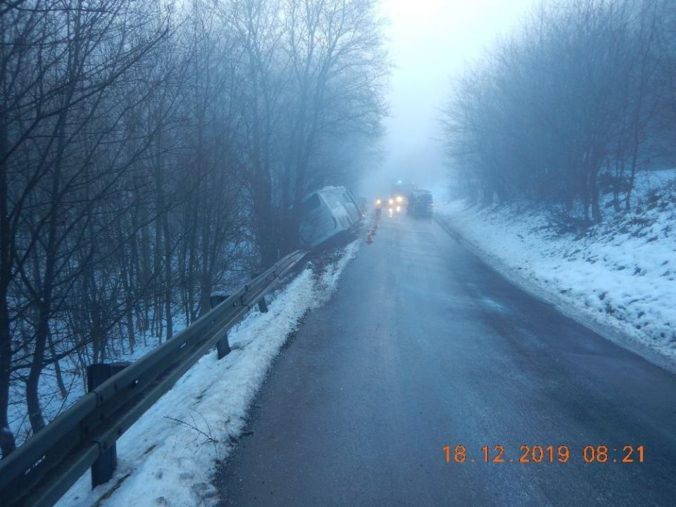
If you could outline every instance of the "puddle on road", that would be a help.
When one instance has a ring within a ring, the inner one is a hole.
[[[484,296],[480,298],[481,302],[491,309],[498,311],[502,313],[509,313],[508,308],[494,300],[490,298]]]

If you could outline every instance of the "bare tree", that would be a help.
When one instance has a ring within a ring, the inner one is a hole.
[[[189,323],[208,309],[211,290],[249,277],[251,270],[274,261],[281,253],[295,247],[296,212],[303,195],[317,185],[352,182],[369,143],[377,135],[383,111],[382,82],[386,70],[374,0],[238,0],[147,3],[130,0],[26,0],[0,5],[0,209],[0,441],[3,457],[15,448],[15,434],[22,440],[41,429],[57,411],[72,402],[73,371],[110,358],[150,337],[169,339],[182,321]],[[25,404],[29,425],[7,420],[9,404]],[[46,388],[62,401],[59,407],[46,409],[43,400]],[[25,386],[25,400],[10,400],[10,394],[20,385]],[[57,378],[54,386],[44,384],[46,370]]]
[[[456,89],[446,112],[447,151],[454,163],[463,166],[462,174],[468,186],[482,193],[484,202],[522,198],[564,209],[569,216],[576,216],[584,225],[602,220],[602,194],[612,192],[617,209],[622,194],[627,207],[636,172],[651,148],[648,142],[654,134],[658,92],[656,84],[660,70],[656,55],[656,43],[662,30],[660,20],[666,8],[665,4],[651,0],[634,1],[576,0],[544,4],[534,11],[521,30],[499,44],[488,54],[486,59],[469,73]]]

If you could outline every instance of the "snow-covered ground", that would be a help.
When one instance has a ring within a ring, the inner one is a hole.
[[[86,380],[85,365],[93,362],[91,345],[88,350],[79,350],[77,355],[72,353],[64,356],[59,363],[66,396],[61,396],[54,364],[47,365],[40,374],[39,391],[40,404],[45,421],[49,423],[86,393]],[[28,368],[14,372],[10,387],[10,401],[8,409],[9,426],[19,446],[23,444],[33,433],[28,417],[24,379],[28,376]],[[159,346],[164,341],[150,329],[143,331],[136,329],[136,344],[132,348],[126,339],[109,340],[106,346],[105,362],[133,362]],[[220,287],[226,292],[235,290],[249,279],[245,268],[238,265],[240,260],[236,259],[232,270],[225,274]],[[174,334],[189,325],[182,307],[175,303],[172,317]],[[57,352],[62,352],[58,348],[68,348],[73,344],[65,341],[65,345],[57,343]],[[162,327],[166,326],[166,319],[162,318]],[[152,312],[150,316],[153,321]]]
[[[325,303],[337,287],[338,280],[344,268],[357,253],[359,242],[355,241],[346,247],[334,261],[317,271],[309,267],[275,295],[269,305],[269,313],[252,312],[228,334],[232,352],[221,360],[217,360],[215,351],[206,355],[181,378],[174,388],[161,398],[117,443],[118,467],[113,480],[91,491],[89,474],[84,475],[57,504],[63,506],[182,506],[211,505],[217,501],[216,490],[211,481],[215,466],[227,456],[237,441],[246,423],[247,411],[271,364],[290,334],[296,330],[306,312]]]
[[[60,395],[53,363],[46,367],[41,374],[39,388],[40,404],[45,420],[49,422],[74,403],[85,393],[85,385],[84,376],[76,357],[71,355],[60,359],[60,364],[64,385],[67,393],[64,399]],[[10,384],[10,400],[8,417],[11,429],[16,439],[17,445],[22,445],[32,433],[28,419],[24,382],[15,381]],[[115,361],[133,362],[161,344],[159,338],[148,334],[147,336],[143,336],[132,352],[127,346],[119,350],[111,351],[111,357],[107,360]],[[185,327],[185,322],[178,321],[175,328],[179,330]]]
[[[437,207],[438,216],[457,232],[490,264],[507,276],[567,311],[572,316],[584,321],[606,336],[672,370],[676,370],[676,171],[669,170],[643,174],[637,184],[635,209],[631,213],[608,216],[605,222],[581,234],[556,232],[551,226],[547,215],[540,210],[519,209],[514,206],[472,207],[461,201],[447,201],[442,198]]]

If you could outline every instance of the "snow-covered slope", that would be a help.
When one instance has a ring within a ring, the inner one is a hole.
[[[356,254],[359,242],[355,241],[344,249],[340,256],[317,273],[309,266],[271,301],[268,313],[251,313],[228,334],[233,351],[221,361],[217,360],[215,351],[205,356],[118,441],[118,468],[113,479],[91,491],[89,474],[84,475],[59,502],[60,506],[172,506],[177,507],[214,504],[217,499],[211,478],[215,465],[227,455],[236,443],[245,425],[248,408],[263,380],[269,367],[290,334],[295,331],[306,312],[326,302],[336,288],[341,272]]]
[[[509,277],[518,279],[557,304],[566,306],[605,328],[603,334],[612,337],[657,363],[670,368],[676,365],[676,229],[676,171],[662,171],[645,175],[637,187],[637,205],[632,213],[609,216],[605,222],[581,234],[556,232],[550,225],[549,217],[540,210],[519,210],[515,207],[501,206],[488,208],[470,207],[459,201],[442,203],[438,206],[439,216],[480,252],[485,259]]]

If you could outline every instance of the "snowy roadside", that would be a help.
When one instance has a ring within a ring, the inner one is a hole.
[[[64,506],[191,506],[216,504],[217,492],[211,482],[215,467],[235,446],[245,424],[248,408],[274,359],[290,334],[296,330],[306,312],[325,303],[336,289],[341,272],[356,255],[360,242],[356,241],[347,246],[337,260],[326,266],[317,276],[310,266],[274,296],[267,313],[252,312],[228,334],[233,352],[221,360],[217,360],[215,350],[206,355],[178,381],[174,388],[161,398],[118,442],[118,467],[113,480],[91,491],[89,473],[80,478],[57,505]]]
[[[492,267],[516,284],[555,305],[564,313],[588,326],[607,338],[676,373],[676,229],[676,175],[671,171],[671,177],[640,188],[640,204],[636,211],[623,217],[613,217],[579,237],[572,233],[554,234],[541,211],[525,211],[505,206],[494,208],[471,207],[460,201],[442,203],[437,209],[439,219]]]

